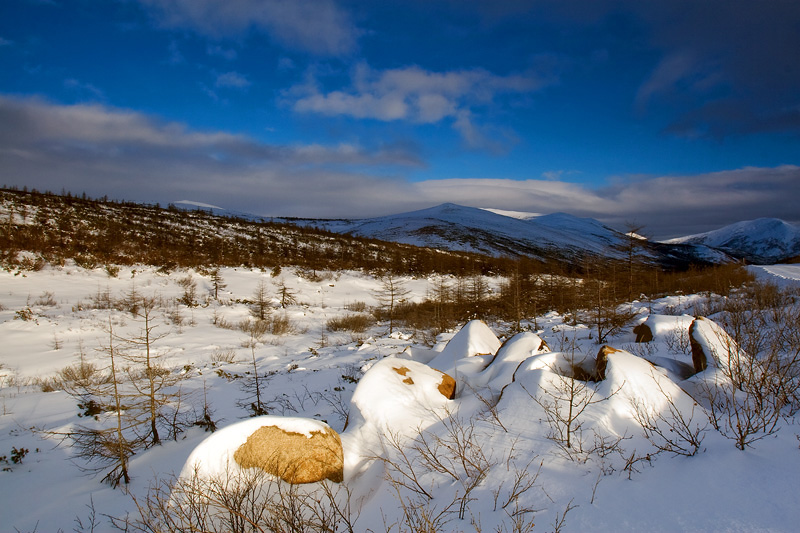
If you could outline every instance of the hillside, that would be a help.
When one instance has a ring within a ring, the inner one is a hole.
[[[294,266],[312,270],[328,269],[386,270],[411,274],[499,271],[505,269],[503,260],[473,253],[435,250],[362,237],[334,233],[306,226],[214,214],[201,208],[186,209],[81,198],[71,196],[7,190],[0,191],[0,263],[13,266],[20,251],[32,253],[25,261],[61,264],[66,258],[88,267],[109,264],[145,264],[168,268],[216,265],[267,268]]]
[[[796,258],[800,253],[800,228],[779,219],[771,218],[760,218],[755,220],[738,222],[713,231],[683,237],[667,241],[667,243],[704,245],[721,250],[736,258],[743,259],[754,264],[775,264]]]

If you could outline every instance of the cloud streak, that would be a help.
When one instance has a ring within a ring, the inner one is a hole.
[[[357,47],[357,40],[361,32],[354,24],[348,12],[342,9],[333,0],[302,0],[280,1],[245,0],[138,0],[149,11],[160,26],[172,29],[190,29],[202,35],[216,39],[227,37],[239,37],[254,29],[268,33],[279,45],[323,56],[340,56],[352,53]],[[223,51],[217,47],[214,51]]]
[[[221,132],[196,131],[178,123],[164,122],[143,114],[102,105],[60,105],[41,100],[0,96],[0,183],[58,191],[62,189],[136,201],[165,203],[185,198],[261,215],[356,218],[383,215],[428,207],[445,202],[510,210],[547,213],[560,211],[596,218],[621,229],[627,220],[645,225],[645,232],[660,239],[704,231],[744,219],[772,216],[799,223],[796,201],[800,196],[800,167],[792,165],[769,168],[747,168],[695,175],[638,177],[595,189],[564,180],[442,179],[413,182],[403,176],[410,169],[424,164],[416,153],[405,146],[386,145],[366,148],[354,143],[290,145],[270,145],[245,136]]]

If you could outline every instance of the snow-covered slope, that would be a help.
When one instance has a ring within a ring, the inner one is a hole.
[[[281,219],[281,221],[318,227],[329,231],[441,249],[475,252],[497,256],[523,256],[560,259],[568,262],[581,260],[586,257],[627,258],[626,248],[630,243],[630,237],[591,218],[582,218],[563,213],[555,213],[546,215],[469,207],[447,203],[427,209],[370,219],[348,220]],[[637,242],[636,255],[664,264],[719,263],[730,261],[730,256],[703,245],[665,244],[642,241]]]
[[[506,255],[515,256],[524,255],[536,257],[550,256],[569,258],[588,254],[615,257],[622,257],[623,253],[619,250],[628,239],[625,235],[605,226],[593,219],[578,218],[562,213],[542,216],[513,214],[447,203],[427,209],[376,218],[347,221],[299,221],[336,232],[346,232],[355,235],[422,246],[482,253],[497,256]]]
[[[781,262],[794,257],[800,255],[800,228],[779,219],[771,218],[760,218],[755,220],[738,222],[713,231],[672,239],[666,243],[674,243],[701,244],[722,250],[732,256],[745,259],[755,264],[772,264]]]

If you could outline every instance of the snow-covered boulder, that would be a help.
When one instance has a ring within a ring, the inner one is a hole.
[[[662,338],[678,329],[686,331],[694,319],[691,315],[678,315],[680,316],[666,315],[650,314],[644,322],[633,329],[633,332],[637,335],[636,342],[648,342]]]
[[[374,425],[379,430],[404,433],[440,419],[455,392],[455,381],[449,375],[418,362],[411,360],[389,357],[374,364],[361,379],[353,394],[347,429],[364,424]]]
[[[606,353],[605,379],[597,385],[598,398],[608,398],[608,405],[605,406],[609,412],[615,412],[624,419],[634,419],[637,408],[653,415],[669,411],[669,404],[689,418],[694,405],[694,400],[668,377],[665,372],[644,359],[623,350],[612,349]]]
[[[343,479],[343,451],[339,435],[327,424],[311,419],[275,416],[261,416],[238,422],[215,432],[196,447],[187,460],[180,475],[186,480],[195,476],[202,479],[231,478],[249,468],[259,468],[290,483],[311,483],[326,479],[338,482]]]
[[[501,343],[487,325],[479,320],[474,320],[467,323],[447,344],[444,349],[429,362],[429,366],[454,377],[458,381],[462,381],[462,375],[474,375],[484,370],[500,347]]]
[[[328,480],[340,483],[343,479],[343,451],[340,436],[330,427],[311,431],[305,434],[286,430],[276,425],[260,427],[248,437],[246,442],[239,447],[234,454],[234,459],[238,465],[244,468],[259,468],[290,483],[297,484],[311,483]]]
[[[710,367],[722,369],[726,369],[746,356],[734,340],[723,328],[711,320],[701,316],[694,320],[689,329],[690,340],[693,364],[696,372],[701,372]]]
[[[502,344],[489,365],[481,373],[470,380],[470,384],[474,387],[484,387],[489,386],[496,389],[501,389],[512,381],[514,373],[521,363],[532,356],[549,352],[547,345],[539,336],[531,332],[522,332],[514,336]]]

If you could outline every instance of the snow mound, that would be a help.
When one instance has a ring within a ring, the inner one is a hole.
[[[549,352],[549,348],[539,336],[530,332],[522,332],[514,336],[503,344],[490,364],[484,371],[470,380],[470,384],[474,387],[485,387],[500,389],[512,381],[514,373],[522,362],[535,355]]]
[[[488,362],[487,358],[481,357],[471,361],[467,361],[468,358],[473,358],[477,356],[493,356],[501,346],[501,342],[484,322],[479,320],[472,320],[465,325],[447,344],[444,349],[429,362],[429,366],[457,378],[458,373],[473,373],[481,371]]]
[[[374,364],[361,379],[353,394],[347,429],[355,429],[363,425],[368,425],[383,433],[387,432],[405,434],[441,419],[450,401],[449,394],[443,391],[445,384],[452,379],[444,373],[412,360],[389,357]]]
[[[635,419],[636,409],[642,409],[653,414],[667,411],[669,400],[682,411],[690,412],[694,401],[660,369],[649,362],[624,350],[615,350],[607,355],[605,379],[599,383],[597,391],[600,396],[609,399],[608,408],[624,418]]]
[[[682,315],[678,316],[650,314],[642,324],[648,327],[653,336],[654,340],[660,340],[667,335],[671,334],[678,329],[688,330],[694,318],[692,315]]]

